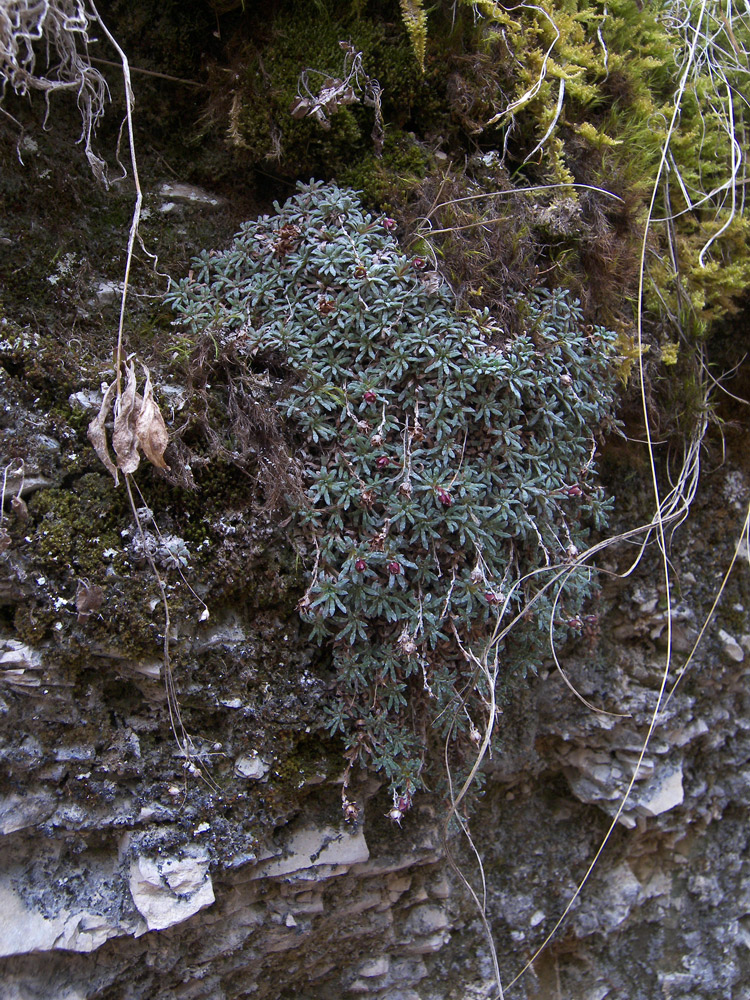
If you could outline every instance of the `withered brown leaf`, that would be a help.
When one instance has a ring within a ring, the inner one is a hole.
[[[169,442],[168,432],[162,415],[154,399],[150,373],[147,368],[143,366],[146,379],[141,406],[138,414],[135,428],[136,440],[146,458],[157,468],[168,469],[163,457],[164,452]]]
[[[154,398],[150,373],[146,365],[142,366],[146,379],[143,397],[136,390],[135,366],[133,361],[127,369],[127,383],[124,391],[114,404],[114,424],[112,442],[117,461],[116,466],[111,460],[107,445],[105,425],[117,387],[117,381],[113,382],[107,389],[98,415],[89,425],[88,436],[97,454],[118,484],[118,469],[127,474],[135,472],[140,463],[139,448],[154,466],[163,469],[168,469],[163,456],[169,441],[169,435],[162,415]]]
[[[20,495],[15,497],[11,501],[11,507],[18,520],[24,522],[28,520],[29,514],[27,504]]]
[[[79,623],[85,623],[93,612],[100,608],[104,599],[104,591],[97,585],[91,585],[88,580],[83,579],[78,581],[75,600]]]
[[[108,449],[105,430],[105,423],[112,405],[112,401],[116,391],[116,380],[109,385],[106,391],[98,414],[89,424],[87,435],[98,456],[108,470],[114,477],[115,485],[118,485],[118,471],[111,459]]]
[[[140,462],[136,433],[136,423],[140,409],[141,399],[136,392],[136,379],[134,363],[132,361],[127,371],[127,386],[115,405],[115,417],[113,433],[113,447],[118,460],[117,464],[120,470],[127,474],[135,472]]]

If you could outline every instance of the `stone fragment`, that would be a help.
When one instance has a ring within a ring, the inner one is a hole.
[[[180,201],[205,204],[213,206],[219,205],[223,199],[197,186],[186,183],[178,182],[164,182],[160,188],[160,193],[163,197]]]
[[[127,927],[114,925],[103,915],[83,910],[72,913],[64,908],[51,918],[29,907],[21,895],[15,890],[7,878],[0,886],[0,910],[2,925],[0,937],[0,957],[61,949],[67,951],[87,953],[96,949],[111,937],[127,933]],[[4,995],[0,986],[0,995]]]
[[[0,668],[5,669],[9,668],[40,669],[42,665],[41,654],[24,643],[11,639],[5,639],[0,642]]]
[[[389,972],[390,968],[390,958],[386,954],[366,961],[362,963],[357,971],[358,977],[369,978],[383,976]]]
[[[745,654],[743,648],[731,634],[722,629],[718,633],[718,637],[722,645],[722,650],[726,658],[731,661],[739,663],[744,661]]]
[[[600,906],[600,926],[606,931],[611,931],[625,921],[631,910],[637,901],[641,892],[641,884],[627,863],[622,863],[607,873],[607,883]]]
[[[0,835],[6,835],[35,826],[49,817],[55,809],[56,801],[52,794],[40,792],[23,796],[13,793],[0,799]]]
[[[438,906],[427,904],[423,904],[413,908],[410,912],[404,925],[402,937],[403,950],[410,955],[422,955],[437,952],[449,938],[448,929],[449,924],[446,912]]]
[[[646,785],[640,789],[637,797],[636,810],[644,816],[657,816],[682,804],[684,798],[682,764],[680,761],[677,765],[671,767],[665,766],[660,767]]]
[[[263,780],[269,769],[269,765],[264,762],[257,754],[241,755],[235,762],[234,768],[236,776],[242,778],[249,780]]]
[[[283,854],[279,857],[262,861],[252,877],[256,878],[285,875],[321,866],[328,868],[346,867],[369,860],[369,851],[362,830],[345,827],[336,828],[325,826],[304,828],[293,833],[286,842]],[[327,875],[337,873],[326,870]]]
[[[130,890],[136,907],[143,917],[149,930],[160,930],[185,920],[200,910],[212,904],[215,900],[211,879],[208,873],[208,856],[199,849],[194,849],[193,853],[185,857],[155,860],[144,856],[133,859],[130,868]]]

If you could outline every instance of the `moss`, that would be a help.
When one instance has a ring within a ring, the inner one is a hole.
[[[121,549],[122,541],[118,528],[124,524],[124,507],[122,494],[116,493],[106,478],[96,473],[90,473],[81,477],[74,488],[47,489],[37,492],[29,502],[29,510],[35,524],[29,549],[40,565],[49,571],[71,576],[89,576],[93,582],[104,578],[109,561],[102,555],[106,549]]]
[[[413,135],[388,133],[386,137],[382,157],[377,157],[372,153],[366,153],[357,163],[342,170],[340,174],[341,182],[362,193],[362,200],[365,205],[387,212],[397,212],[400,205],[407,201],[416,185],[425,177],[431,164],[431,158],[422,145],[418,143]]]
[[[390,21],[381,16],[362,17],[341,5],[317,3],[282,10],[271,25],[266,43],[247,48],[232,92],[222,91],[227,113],[227,134],[231,143],[246,152],[255,163],[290,177],[336,177],[360,163],[366,173],[375,148],[371,135],[376,120],[373,109],[362,104],[364,73],[377,80],[382,90],[382,111],[389,129],[397,139],[411,126],[423,131],[446,110],[445,101],[436,100],[436,93],[444,92],[437,69],[423,77],[399,16]],[[289,111],[298,92],[301,75],[306,72],[309,91],[316,94],[326,78],[344,79],[351,64],[346,64],[341,42],[350,42],[361,55],[361,69],[351,79],[359,100],[332,113],[325,128],[313,117],[293,118]]]

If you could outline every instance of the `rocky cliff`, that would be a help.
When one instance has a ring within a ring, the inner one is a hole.
[[[656,535],[631,573],[645,530],[602,550],[597,566],[600,587],[555,662],[549,654],[501,690],[496,741],[461,820],[472,841],[448,815],[444,788],[421,791],[397,825],[384,776],[373,769],[347,770],[341,742],[324,730],[322,710],[337,685],[329,651],[313,642],[296,609],[308,583],[309,543],[298,535],[262,466],[272,438],[234,439],[221,422],[236,371],[217,367],[209,345],[200,365],[163,301],[165,274],[184,275],[195,252],[225,245],[239,224],[291,190],[283,177],[247,179],[248,164],[216,152],[216,133],[201,145],[159,144],[152,121],[173,120],[150,94],[141,140],[144,210],[126,321],[127,349],[152,367],[171,442],[169,474],[140,468],[132,503],[95,456],[85,433],[115,372],[111,362],[133,192],[128,180],[97,188],[73,147],[78,127],[61,114],[46,134],[37,108],[12,107],[23,128],[3,130],[0,351],[3,505],[0,545],[0,992],[1,1000],[213,1000],[368,997],[396,1000],[486,1000],[499,994],[484,925],[463,879],[484,903],[505,996],[513,1000],[750,999],[750,874],[747,870],[750,730],[745,678],[750,657],[747,436],[734,408],[718,408],[724,435],[712,429],[690,460],[702,464],[687,518],[666,535],[669,591]],[[648,524],[654,507],[643,444],[610,439],[601,473],[616,502],[612,533]],[[727,370],[738,361],[739,318],[714,333],[715,356]],[[664,492],[680,463],[659,444],[656,469]],[[632,398],[624,391],[624,427],[638,430]],[[747,381],[741,371],[731,387],[741,397]]]

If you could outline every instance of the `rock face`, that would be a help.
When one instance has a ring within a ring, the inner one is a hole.
[[[535,678],[507,685],[498,722],[499,742],[465,822],[484,866],[483,882],[472,847],[454,823],[444,841],[445,802],[440,790],[419,795],[399,827],[386,817],[391,803],[373,778],[360,774],[343,790],[343,748],[323,735],[321,708],[333,679],[324,658],[301,629],[295,607],[304,586],[289,536],[277,516],[262,509],[253,481],[228,467],[190,470],[199,492],[144,474],[138,520],[85,443],[85,426],[100,402],[99,320],[115,329],[119,273],[91,253],[90,274],[51,283],[70,328],[89,330],[85,350],[2,319],[0,401],[5,467],[0,582],[0,1000],[221,1000],[295,998],[302,1000],[485,1000],[496,995],[483,927],[457,869],[484,903],[509,999],[750,1000],[750,826],[749,577],[746,546],[696,654],[682,672],[732,554],[749,499],[745,440],[732,442],[726,467],[710,476],[671,544],[672,590],[669,608],[654,555],[622,582],[604,576],[595,621],[560,661],[582,704],[548,660]],[[168,223],[193,250],[216,243],[238,220],[195,234],[213,212],[230,211],[220,196],[158,177],[147,190],[145,235],[155,243]],[[626,527],[643,520],[642,481],[623,469],[611,473]],[[553,930],[607,836],[607,845],[551,942],[514,986],[509,986]],[[187,402],[177,377],[160,387],[161,405],[177,422]],[[606,572],[626,572],[632,552],[624,547],[604,554]],[[160,571],[172,611],[167,624],[147,556]],[[76,594],[101,588],[101,605],[81,613]],[[151,279],[137,274],[137,293],[156,295]],[[675,655],[662,691],[668,634]],[[354,807],[348,823],[342,819],[342,791]],[[174,681],[181,717],[166,695]],[[164,354],[179,353],[166,331]],[[643,744],[662,692],[648,746]]]
[[[0,655],[6,779],[0,809],[1,997],[192,997],[215,1000],[251,995],[439,1000],[493,996],[490,957],[476,913],[445,855],[440,798],[424,794],[398,828],[387,819],[388,802],[371,781],[357,787],[358,820],[341,821],[340,765],[317,757],[299,769],[282,806],[278,797],[284,762],[271,733],[314,716],[303,691],[319,689],[312,671],[294,694],[282,685],[270,715],[248,713],[248,700],[217,683],[210,671],[193,675],[191,692],[218,716],[211,735],[222,734],[221,767],[192,775],[168,739],[153,745],[156,720],[163,717],[159,666],[93,652],[81,676],[58,661],[49,640],[34,646],[6,635]],[[739,998],[750,974],[746,923],[750,912],[747,816],[750,792],[745,772],[750,746],[746,682],[748,567],[729,581],[728,615],[709,627],[705,644],[681,676],[720,568],[732,554],[726,543],[741,520],[737,509],[716,525],[709,495],[700,499],[671,553],[681,600],[671,606],[676,659],[647,748],[642,746],[661,688],[667,619],[654,568],[647,561],[634,581],[605,584],[599,614],[600,630],[563,659],[569,681],[596,711],[576,699],[554,668],[509,697],[501,719],[501,748],[487,765],[487,781],[468,824],[485,868],[487,916],[498,948],[502,980],[508,984],[542,943],[570,900],[611,825],[608,844],[557,934],[508,996],[542,998],[559,982],[563,995],[592,998]],[[223,623],[208,622],[189,647],[196,659],[217,648],[239,665],[254,625],[238,610]],[[134,691],[127,715],[107,723],[106,693],[116,690],[112,673]],[[479,885],[473,852],[454,830],[449,839],[450,853],[475,887]],[[715,553],[698,575],[696,554],[715,544]]]

